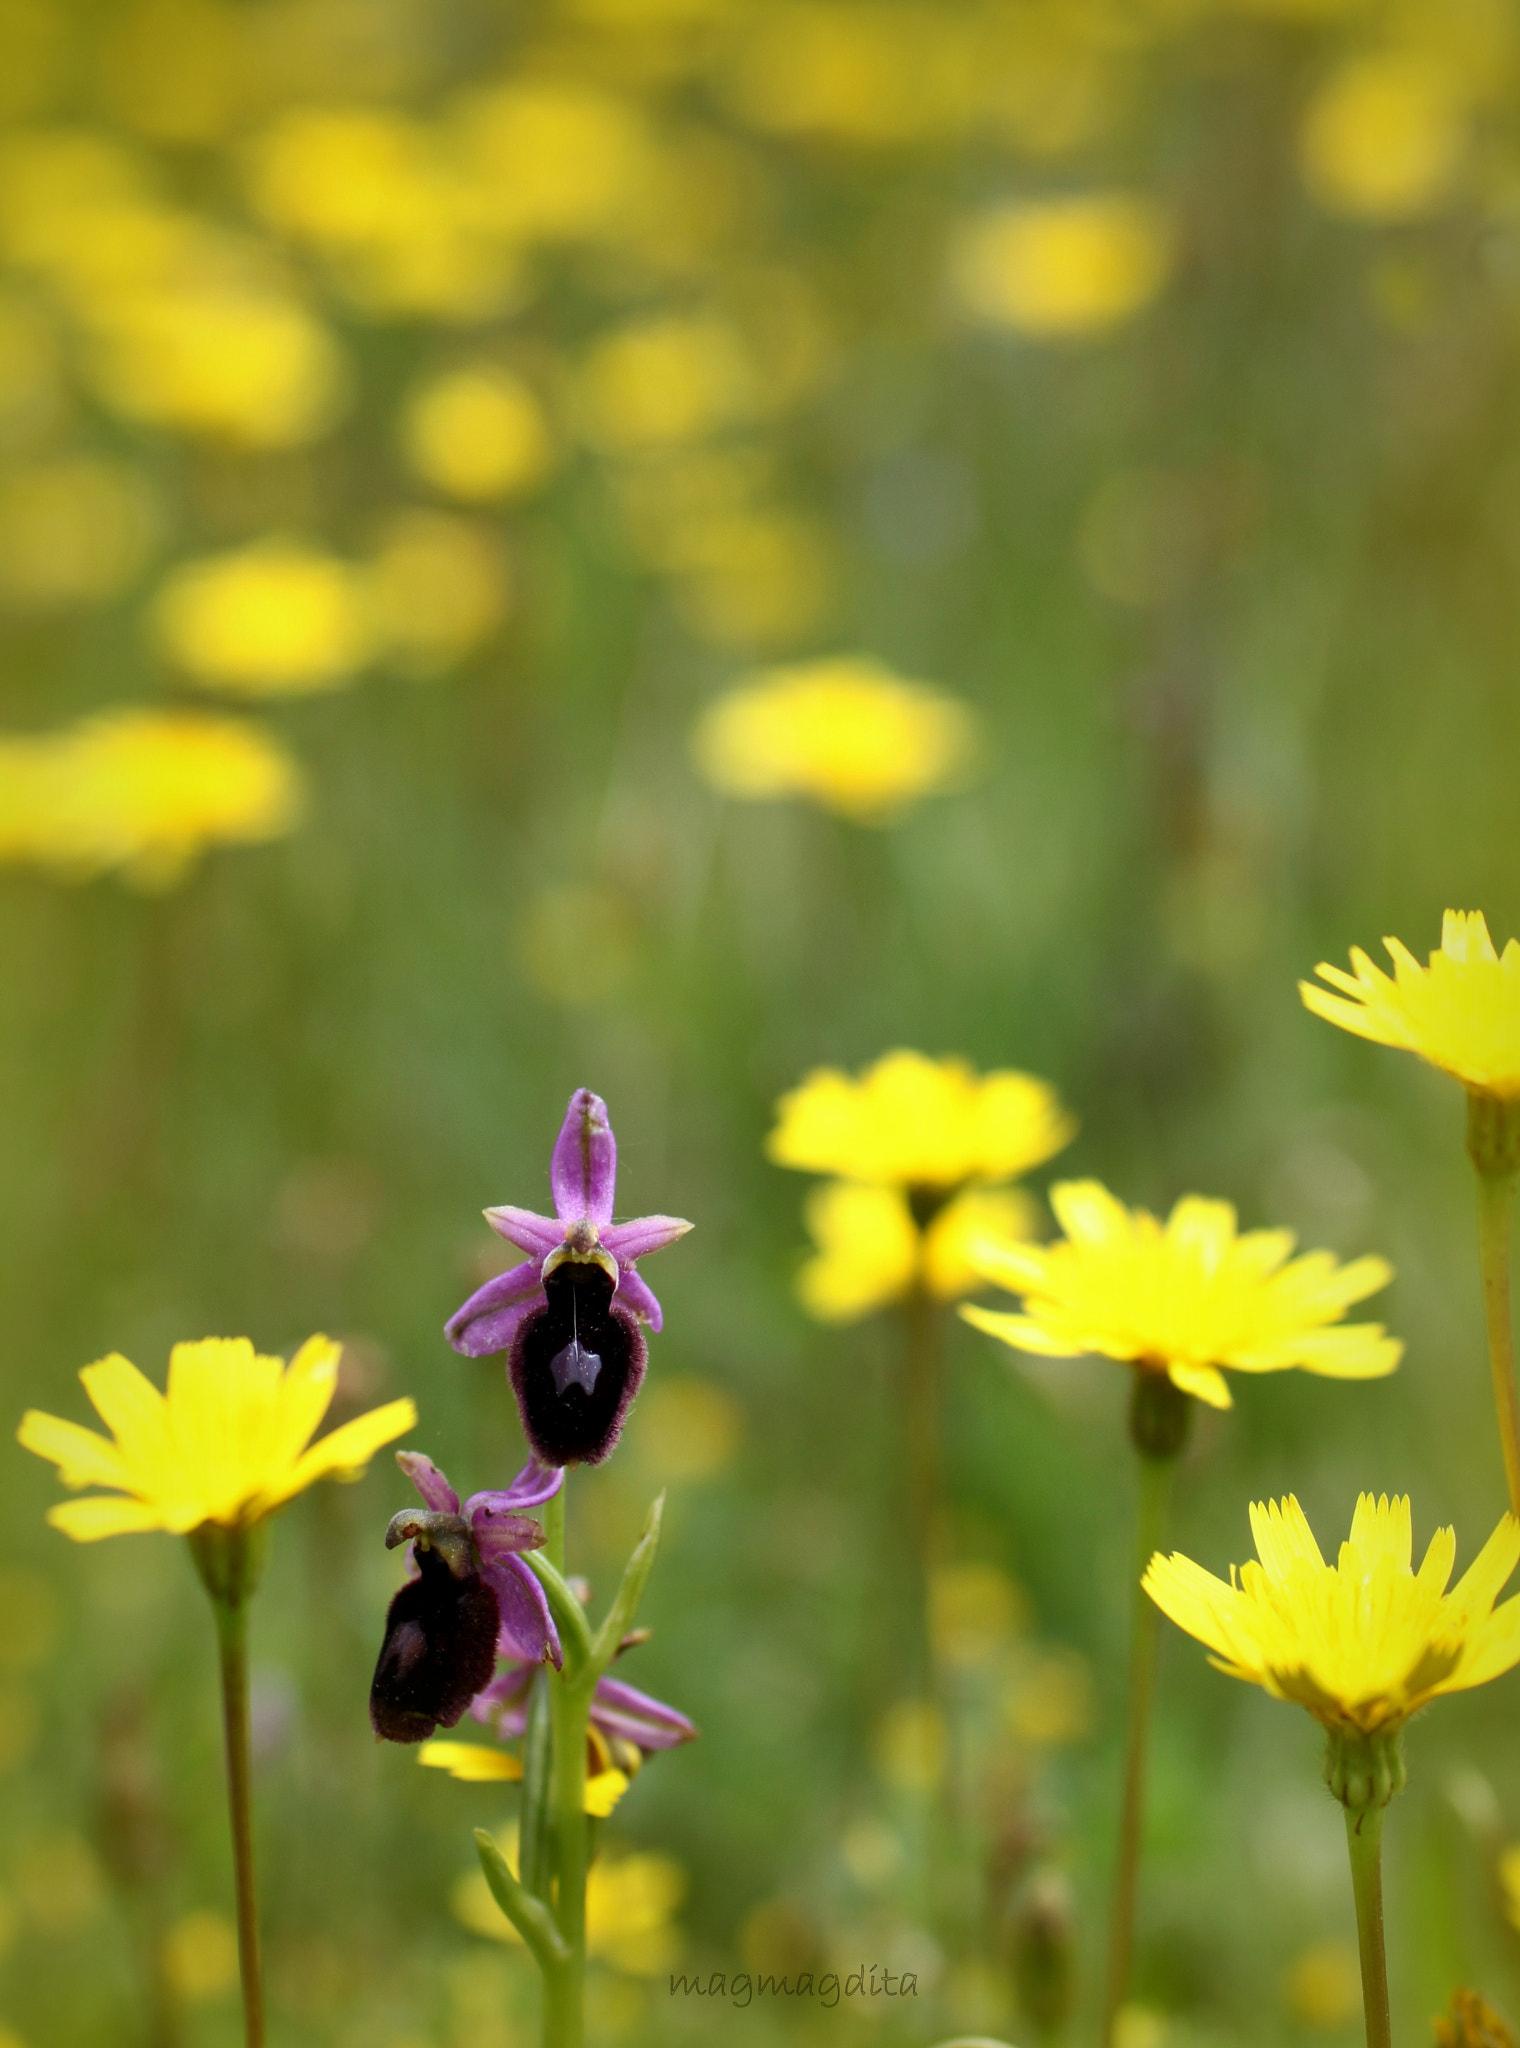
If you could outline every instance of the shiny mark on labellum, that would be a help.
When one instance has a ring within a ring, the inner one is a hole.
[[[549,1463],[596,1462],[610,1451],[628,1401],[642,1375],[647,1350],[635,1315],[616,1301],[613,1277],[600,1261],[567,1259],[544,1276],[545,1307],[523,1324],[511,1365],[531,1441],[539,1456]]]

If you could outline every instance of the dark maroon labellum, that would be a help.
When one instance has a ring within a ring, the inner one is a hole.
[[[376,1735],[386,1740],[409,1744],[428,1739],[438,1727],[453,1728],[475,1695],[490,1683],[494,1672],[500,1620],[496,1596],[475,1571],[457,1578],[442,1557],[419,1544],[414,1554],[420,1575],[403,1585],[392,1600],[370,1694],[370,1719]]]
[[[554,1465],[600,1462],[615,1444],[624,1414],[641,1380],[647,1352],[636,1317],[615,1301],[612,1277],[600,1263],[566,1260],[544,1279],[546,1306],[522,1323],[512,1352],[511,1369],[527,1434],[540,1459]]]

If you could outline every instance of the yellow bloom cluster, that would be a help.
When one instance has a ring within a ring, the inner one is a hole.
[[[166,1393],[161,1393],[130,1361],[115,1353],[83,1369],[79,1377],[111,1437],[36,1410],[25,1412],[17,1436],[23,1447],[55,1463],[68,1487],[100,1486],[113,1490],[54,1506],[47,1520],[78,1542],[149,1529],[187,1534],[206,1524],[246,1529],[323,1477],[356,1478],[376,1449],[414,1427],[418,1413],[410,1398],[396,1400],[344,1424],[313,1444],[312,1438],[336,1391],[340,1346],[316,1335],[290,1361],[256,1354],[248,1338],[178,1343],[171,1352]]]
[[[1397,938],[1383,941],[1395,965],[1391,979],[1359,948],[1351,949],[1352,974],[1323,962],[1315,971],[1331,988],[1300,982],[1301,997],[1309,1010],[1348,1031],[1379,1043],[1412,1051],[1472,1087],[1503,1097],[1520,1096],[1520,944],[1512,938],[1498,955],[1482,912],[1446,911],[1441,945],[1424,968]]]
[[[1013,1069],[979,1074],[967,1062],[953,1058],[937,1060],[910,1049],[886,1053],[856,1077],[834,1068],[819,1068],[780,1100],[766,1153],[778,1165],[879,1185],[946,1192],[969,1182],[995,1183],[1017,1178],[1060,1151],[1075,1134],[1075,1123],[1047,1082]]]
[[[1520,1598],[1493,1605],[1520,1558],[1520,1523],[1507,1514],[1464,1576],[1448,1593],[1456,1542],[1450,1528],[1435,1532],[1418,1572],[1413,1570],[1410,1500],[1362,1495],[1335,1566],[1327,1565],[1295,1497],[1250,1509],[1258,1556],[1222,1581],[1181,1555],[1153,1557],[1143,1581],[1146,1592],[1175,1623],[1210,1647],[1219,1669],[1305,1707],[1329,1728],[1364,1733],[1394,1729],[1436,1696],[1483,1684],[1520,1664]]]
[[[1095,1180],[1058,1184],[1050,1200],[1066,1236],[1054,1245],[984,1242],[974,1260],[983,1277],[1025,1296],[1022,1315],[965,1306],[963,1317],[1016,1349],[1060,1358],[1095,1353],[1166,1374],[1179,1389],[1221,1409],[1233,1405],[1221,1368],[1258,1373],[1294,1368],[1340,1378],[1377,1378],[1395,1370],[1403,1347],[1377,1324],[1343,1325],[1338,1321],[1348,1306],[1388,1285],[1393,1270],[1380,1258],[1366,1257],[1341,1266],[1325,1251],[1292,1258],[1293,1235],[1280,1229],[1237,1233],[1235,1211],[1229,1203],[1189,1195],[1178,1202],[1164,1224],[1143,1210],[1129,1210]]]
[[[981,1076],[965,1062],[901,1050],[886,1054],[858,1076],[819,1068],[781,1100],[766,1150],[776,1164],[834,1176],[809,1196],[804,1216],[819,1251],[798,1273],[798,1292],[809,1313],[824,1322],[848,1322],[921,1290],[936,1300],[956,1300],[982,1284],[976,1255],[984,1239],[1022,1237],[1035,1225],[1034,1205],[1022,1191],[1004,1186],[1067,1144],[1075,1127],[1051,1088],[1036,1077],[1006,1069]]]
[[[161,888],[177,882],[204,850],[212,845],[269,841],[291,831],[301,811],[301,780],[293,762],[273,738],[259,728],[239,721],[180,713],[122,710],[105,713],[51,736],[0,738],[0,863],[33,864],[72,880],[114,871],[139,888]]]
[[[888,822],[913,801],[953,785],[968,762],[976,725],[963,703],[925,685],[902,680],[877,661],[862,657],[844,657],[762,672],[710,705],[693,730],[692,749],[700,773],[720,793],[749,801],[799,795],[858,823]]]
[[[796,1286],[803,1305],[820,1322],[848,1322],[905,1298],[918,1285],[936,1300],[955,1301],[984,1284],[975,1256],[979,1247],[988,1237],[1023,1238],[1034,1229],[1036,1214],[1032,1200],[1020,1189],[967,1188],[944,1204],[921,1229],[901,1188],[837,1180],[824,1183],[809,1195],[803,1215],[819,1252],[800,1269]]]

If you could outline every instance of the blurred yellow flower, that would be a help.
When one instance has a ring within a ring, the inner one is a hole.
[[[1394,1370],[1404,1348],[1378,1324],[1344,1325],[1338,1321],[1348,1306],[1388,1285],[1393,1269],[1379,1257],[1364,1257],[1340,1267],[1328,1252],[1314,1252],[1292,1260],[1293,1234],[1280,1229],[1237,1233],[1235,1209],[1229,1203],[1190,1195],[1178,1201],[1164,1225],[1144,1210],[1129,1210],[1095,1180],[1057,1184],[1050,1199],[1066,1238],[1050,1246],[985,1241],[976,1257],[983,1276],[1025,1297],[1023,1315],[962,1306],[962,1317],[1016,1349],[1057,1358],[1094,1353],[1167,1375],[1179,1389],[1221,1409],[1233,1405],[1221,1368],[1259,1373],[1298,1367],[1319,1375],[1358,1379],[1384,1376]]]
[[[143,568],[161,529],[158,503],[144,478],[126,465],[82,454],[11,466],[0,481],[0,602],[22,609],[46,610],[105,600],[126,589]]]
[[[423,481],[452,496],[470,501],[489,501],[529,494],[544,480],[553,462],[554,446],[543,409],[529,384],[509,371],[487,362],[448,371],[415,390],[407,402],[401,420],[402,447],[411,468]]]
[[[26,1411],[17,1434],[21,1446],[58,1465],[63,1484],[115,1489],[52,1507],[47,1521],[78,1542],[155,1529],[186,1534],[210,1522],[225,1528],[247,1528],[323,1477],[357,1478],[374,1451],[416,1425],[417,1411],[409,1397],[394,1401],[340,1426],[313,1445],[310,1441],[336,1391],[340,1346],[318,1335],[304,1344],[288,1366],[279,1358],[256,1355],[250,1340],[214,1338],[177,1344],[171,1350],[167,1394],[162,1394],[125,1358],[115,1353],[83,1369],[79,1377],[112,1438],[39,1411]]]
[[[830,614],[837,578],[837,548],[828,524],[808,513],[774,506],[755,506],[693,526],[680,536],[678,569],[673,594],[676,609],[693,635],[713,645],[753,651],[791,646]]]
[[[0,862],[33,862],[75,879],[117,869],[138,887],[157,888],[175,883],[203,850],[213,844],[262,842],[285,835],[299,818],[302,784],[294,763],[268,734],[240,721],[127,709],[106,713],[60,733],[39,738],[0,738]]]
[[[449,143],[477,194],[482,216],[496,233],[512,239],[549,243],[615,236],[656,171],[657,151],[640,107],[589,82],[546,78],[520,79],[464,97],[453,113]]]
[[[297,542],[274,538],[232,552],[183,565],[169,576],[154,602],[152,620],[158,641],[170,658],[202,686],[253,696],[302,694],[346,683],[373,655],[373,632],[359,575],[343,561]]]
[[[965,1561],[936,1568],[929,1582],[929,1631],[936,1661],[963,1669],[976,1669],[994,1661],[1028,1622],[1028,1602],[1021,1588],[997,1565],[983,1561]]]
[[[639,453],[689,442],[756,415],[763,406],[757,376],[741,337],[732,327],[711,315],[665,315],[652,317],[602,336],[587,353],[578,379],[581,429],[596,447],[615,453]]]
[[[975,109],[978,83],[974,17],[923,5],[827,4],[827,0],[808,0],[802,5],[771,3],[754,14],[750,33],[735,49],[726,80],[726,95],[741,117],[760,128],[783,134],[816,134],[864,145],[890,144],[957,132]]]
[[[1395,937],[1383,940],[1396,970],[1391,980],[1359,947],[1351,950],[1352,975],[1325,962],[1314,971],[1338,994],[1304,981],[1298,984],[1305,1007],[1341,1028],[1378,1043],[1412,1051],[1474,1089],[1502,1097],[1520,1097],[1520,945],[1513,937],[1497,955],[1482,912],[1446,911],[1441,945],[1424,968]]]
[[[96,390],[107,405],[134,420],[222,438],[256,448],[292,447],[317,439],[334,423],[346,394],[345,365],[328,330],[296,299],[267,290],[184,286],[128,294],[91,310],[89,365]]]
[[[1095,1690],[1090,1666],[1077,1652],[1060,1650],[1039,1653],[1018,1677],[1004,1699],[1004,1721],[1010,1732],[1023,1742],[1039,1747],[1053,1747],[1078,1742],[1090,1735],[1095,1721]]]
[[[395,514],[383,531],[365,579],[366,614],[379,644],[392,665],[422,677],[437,675],[464,659],[491,638],[509,610],[511,586],[506,556],[495,536],[479,525],[445,512],[415,509]]]
[[[1284,1983],[1284,2000],[1291,2017],[1301,2024],[1325,2031],[1340,2029],[1361,2012],[1362,1988],[1357,1948],[1341,1939],[1311,1943],[1294,1958]]]
[[[750,801],[802,795],[858,823],[888,822],[912,801],[954,785],[968,766],[977,729],[974,716],[966,704],[924,684],[906,681],[869,656],[843,656],[760,671],[709,706],[693,728],[692,749],[699,772],[720,793]]]
[[[1351,1531],[1335,1566],[1326,1565],[1296,1498],[1250,1507],[1250,1519],[1260,1562],[1248,1561],[1226,1583],[1179,1554],[1153,1556],[1142,1581],[1145,1591],[1175,1623],[1210,1648],[1219,1669],[1304,1706],[1327,1727],[1351,1734],[1393,1731],[1434,1697],[1483,1684],[1520,1664],[1520,1598],[1493,1605],[1520,1557],[1520,1523],[1507,1514],[1458,1585],[1445,1591],[1455,1560],[1455,1533],[1443,1528],[1434,1534],[1418,1573],[1413,1572],[1410,1500],[1359,1496]]]
[[[798,1273],[798,1293],[806,1310],[822,1322],[848,1322],[902,1299],[918,1283],[939,1300],[954,1301],[986,1284],[975,1263],[975,1250],[986,1237],[1025,1236],[1034,1226],[1032,1201],[1021,1190],[968,1188],[939,1209],[922,1230],[914,1219],[906,1193],[899,1187],[840,1181],[827,1182],[810,1192],[803,1213],[819,1251]]]
[[[168,1931],[164,1943],[164,1969],[174,1990],[189,2003],[205,2003],[237,1990],[239,1979],[236,1927],[221,1914],[201,1909],[184,1915]]]
[[[1503,1899],[1505,1913],[1512,1926],[1520,1930],[1520,1842],[1505,1848],[1498,1860],[1497,1870]]]
[[[1451,193],[1468,148],[1467,100],[1449,66],[1414,54],[1388,52],[1361,56],[1348,62],[1321,87],[1305,115],[1301,137],[1302,164],[1311,193],[1327,210],[1370,221],[1410,219],[1430,211]]]
[[[273,225],[326,256],[336,283],[361,310],[377,316],[422,315],[469,322],[502,311],[523,293],[522,253],[493,234],[483,216],[484,197],[455,164],[442,137],[426,124],[394,111],[371,108],[310,106],[288,111],[254,143],[248,155],[248,184],[254,207]]]
[[[523,1776],[522,1760],[511,1752],[484,1744],[436,1738],[423,1743],[416,1755],[421,1766],[445,1770],[455,1780],[468,1783],[519,1782]],[[608,1767],[588,1776],[585,1792],[585,1812],[593,1818],[607,1818],[628,1788],[629,1778],[622,1770]]]
[[[745,1412],[735,1397],[720,1386],[693,1378],[671,1378],[667,1374],[646,1390],[637,1407],[631,1442],[638,1461],[670,1483],[713,1479],[730,1466],[744,1436]]]
[[[1157,297],[1167,280],[1173,264],[1173,236],[1167,216],[1154,201],[1122,193],[1097,194],[1010,203],[963,224],[952,239],[951,278],[963,306],[977,318],[1042,340],[1080,339],[1102,335],[1137,315]]]
[[[58,345],[39,309],[19,296],[0,297],[0,441],[7,449],[36,443],[50,432],[62,416],[64,405],[62,367]]]
[[[656,1976],[666,1969],[681,1950],[681,1933],[674,1920],[688,1887],[685,1872],[673,1859],[656,1854],[610,1856],[600,1853],[588,1871],[586,1898],[586,1933],[588,1953],[633,1976]],[[521,1938],[496,1904],[482,1873],[475,1871],[459,1878],[449,1896],[455,1915],[470,1931],[512,1945]],[[515,1831],[497,1841],[510,1867],[517,1870]]]
[[[882,1716],[875,1731],[874,1748],[877,1768],[884,1781],[894,1789],[911,1793],[932,1792],[942,1781],[947,1762],[948,1744],[944,1718],[938,1706],[929,1700],[907,1699],[896,1703]]]
[[[936,1059],[902,1048],[885,1054],[855,1077],[833,1068],[818,1068],[777,1103],[777,1123],[767,1142],[767,1155],[778,1165],[881,1185],[946,1193],[968,1182],[996,1182],[1017,1178],[1060,1151],[1074,1136],[1076,1125],[1049,1084],[1013,1069],[982,1074],[958,1058]]]

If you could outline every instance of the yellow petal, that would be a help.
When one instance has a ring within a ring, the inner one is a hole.
[[[46,1521],[77,1542],[89,1542],[124,1533],[136,1533],[159,1529],[165,1526],[158,1509],[150,1503],[122,1496],[97,1495],[58,1504],[48,1510]]]
[[[406,1396],[348,1422],[310,1447],[286,1475],[261,1498],[266,1509],[289,1499],[319,1479],[328,1475],[357,1476],[377,1448],[414,1428],[419,1415],[414,1400]]]
[[[614,1768],[600,1772],[587,1780],[585,1796],[585,1810],[588,1815],[599,1818],[607,1818],[628,1788],[629,1779],[622,1771]]]
[[[158,1491],[172,1462],[172,1447],[165,1399],[138,1369],[120,1354],[111,1354],[81,1370],[80,1378],[94,1407],[115,1438],[135,1489],[147,1495]]]
[[[988,1310],[972,1304],[963,1304],[958,1312],[963,1320],[1014,1348],[1035,1354],[1060,1357],[1082,1356],[1085,1346],[1066,1342],[1054,1336],[1030,1318],[1014,1314]]]
[[[444,1769],[457,1780],[464,1782],[518,1781],[523,1777],[523,1767],[519,1758],[507,1751],[473,1743],[435,1739],[425,1742],[417,1752],[417,1762],[423,1766]]]
[[[93,1484],[128,1489],[131,1483],[118,1447],[98,1433],[40,1411],[27,1410],[17,1431],[17,1441],[26,1449],[57,1464],[61,1481],[72,1488]]]
[[[1286,1579],[1296,1561],[1324,1570],[1324,1558],[1296,1496],[1289,1495],[1280,1502],[1252,1503],[1249,1513],[1251,1528],[1261,1566],[1270,1578],[1277,1581]]]
[[[1169,1361],[1167,1369],[1168,1377],[1180,1390],[1218,1409],[1229,1409],[1234,1404],[1224,1375],[1214,1365],[1194,1364],[1182,1361]]]
[[[326,1413],[336,1389],[341,1346],[318,1333],[301,1346],[279,1382],[270,1452],[272,1465],[292,1464],[306,1448]]]

